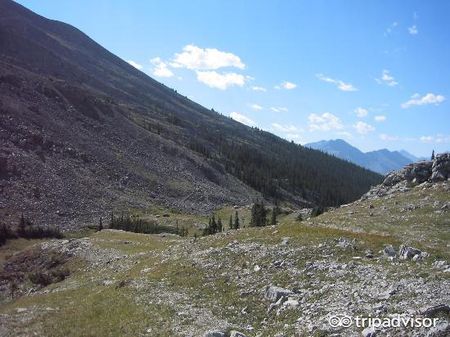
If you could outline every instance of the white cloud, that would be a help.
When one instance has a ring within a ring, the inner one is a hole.
[[[258,104],[254,103],[255,104],[250,104],[250,106],[253,110],[258,111],[262,110],[264,108]]]
[[[313,113],[308,116],[309,126],[310,131],[326,131],[342,129],[343,125],[338,117],[328,112],[326,112],[320,115]]]
[[[380,134],[379,137],[381,140],[386,141],[395,141],[399,140],[399,137],[395,136],[393,136],[385,134]]]
[[[150,61],[154,67],[152,70],[152,74],[155,76],[160,77],[164,77],[168,78],[174,76],[174,73],[168,68],[168,64],[162,61],[160,57],[156,57],[150,60]]]
[[[335,79],[333,79],[322,74],[317,74],[316,76],[319,80],[330,83],[335,84],[339,90],[346,91],[356,91],[359,90],[352,85],[353,84],[343,82],[343,81]]]
[[[432,136],[421,136],[420,139],[420,141],[427,143],[430,143],[434,141],[434,137]]]
[[[385,35],[387,35],[391,34],[394,29],[398,26],[398,22],[393,22],[386,30]]]
[[[450,143],[450,135],[446,135],[439,134],[432,136],[422,136],[418,139],[422,142],[427,143],[435,143],[439,144],[444,143]]]
[[[268,90],[266,88],[258,86],[253,86],[250,88],[254,91],[265,92]]]
[[[410,107],[413,106],[419,106],[423,105],[432,104],[438,105],[444,101],[445,97],[441,95],[436,95],[432,93],[428,93],[422,97],[421,98],[419,94],[414,94],[409,101],[405,102],[406,103],[401,104],[401,107],[405,109]]]
[[[276,88],[283,88],[287,90],[291,90],[296,88],[297,86],[296,84],[288,81],[286,81],[282,83]]]
[[[142,70],[143,68],[143,66],[141,64],[137,63],[132,60],[128,60],[127,62],[134,67],[139,70]]]
[[[288,109],[285,107],[271,107],[270,110],[272,110],[274,112],[288,112]]]
[[[408,30],[409,34],[413,35],[417,35],[418,33],[418,29],[416,25],[414,25],[408,28]]]
[[[297,128],[293,125],[283,125],[276,123],[272,123],[272,126],[275,130],[287,133],[293,133],[299,130]]]
[[[357,116],[357,117],[362,118],[367,116],[368,112],[368,110],[364,108],[360,107],[359,107],[354,110],[354,111]]]
[[[232,112],[228,115],[234,120],[246,125],[251,126],[255,126],[256,124],[253,120],[242,114],[238,112]]]
[[[205,84],[210,87],[219,89],[224,90],[231,86],[237,86],[241,87],[245,84],[246,78],[244,75],[235,73],[224,73],[222,74],[215,71],[196,71],[197,76],[197,80]]]
[[[186,45],[183,49],[181,53],[176,53],[172,62],[171,65],[176,68],[186,68],[192,70],[214,70],[225,67],[233,67],[241,69],[245,69],[245,65],[238,56],[232,53],[223,51],[213,48],[201,48],[194,45]]]
[[[381,84],[385,84],[389,86],[395,86],[399,83],[398,82],[394,80],[396,79],[390,74],[389,70],[383,70],[380,78],[376,79],[377,82]]]
[[[386,121],[386,116],[382,115],[376,115],[375,117],[374,115],[374,120],[377,122],[382,122]]]
[[[353,125],[353,126],[358,133],[363,135],[373,131],[376,129],[374,127],[364,122],[360,121],[359,121]]]

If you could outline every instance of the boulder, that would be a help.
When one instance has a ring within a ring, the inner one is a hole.
[[[276,302],[279,300],[283,298],[287,298],[289,296],[293,294],[294,293],[290,290],[275,286],[268,286],[266,289],[265,294],[265,298],[271,301],[272,302]]]
[[[392,245],[388,245],[384,247],[383,254],[388,257],[396,257],[396,255],[397,255],[395,250],[393,246]]]
[[[438,154],[433,162],[432,166],[432,170],[431,181],[434,182],[443,181],[449,178],[450,176],[450,153],[444,153],[442,154]]]
[[[367,337],[375,337],[376,335],[376,329],[375,331],[374,327],[366,327],[362,332],[362,336]]]
[[[419,162],[413,163],[406,166],[404,170],[404,176],[407,181],[419,184],[424,182],[428,180],[430,178],[432,170],[432,164],[434,164],[430,161],[421,161]]]
[[[226,337],[226,333],[222,331],[218,330],[213,330],[215,331],[209,331],[204,334],[203,337]]]
[[[444,321],[439,321],[436,325],[436,326],[430,328],[426,336],[429,337],[445,337],[450,336],[450,325],[448,322]]]
[[[283,245],[287,245],[289,243],[289,239],[291,238],[288,237],[283,237],[282,240],[281,244]]]
[[[399,249],[399,255],[401,259],[413,259],[417,260],[416,256],[419,256],[419,258],[422,254],[422,252],[418,249],[411,247],[407,247],[409,246],[402,245]]]
[[[442,304],[434,306],[433,306],[426,309],[422,312],[422,315],[426,317],[435,317],[440,314],[449,315],[450,315],[450,306],[446,304]]]
[[[396,172],[392,172],[387,175],[382,184],[389,187],[393,186],[405,179],[403,171],[394,171]]]
[[[433,268],[438,269],[445,271],[450,271],[450,265],[446,262],[448,261],[443,260],[439,260],[437,261],[436,261],[432,264]]]
[[[286,300],[283,304],[284,307],[295,308],[299,306],[299,301],[294,298],[288,298],[288,300]]]

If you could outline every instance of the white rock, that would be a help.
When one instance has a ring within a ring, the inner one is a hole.
[[[280,287],[274,286],[267,286],[265,294],[265,298],[273,302],[277,302],[280,298],[287,297],[291,295],[292,295],[292,291]]]
[[[226,336],[225,332],[216,330],[214,331],[209,331],[204,334],[203,337],[224,337]]]
[[[365,328],[362,332],[362,336],[367,337],[374,337],[376,336],[376,332],[374,328],[372,327],[369,327]]]

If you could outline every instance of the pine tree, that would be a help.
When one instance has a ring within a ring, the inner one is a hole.
[[[252,215],[250,225],[254,227],[266,226],[267,222],[267,211],[265,207],[263,202],[256,201],[253,206],[252,209]]]
[[[435,160],[435,151],[434,150],[432,151],[431,160]]]
[[[22,212],[21,217],[19,223],[17,232],[19,237],[25,237],[26,235],[26,221],[23,213]]]
[[[277,215],[277,211],[275,206],[272,210],[271,217],[271,225],[274,226],[277,224],[277,220],[276,219]]]
[[[110,228],[114,228],[115,226],[115,221],[114,214],[115,213],[111,212],[110,224],[109,225]]]
[[[235,229],[239,229],[240,227],[240,221],[237,210],[235,213],[234,228]]]
[[[100,217],[98,228],[98,231],[102,231],[103,229],[102,217]]]
[[[222,222],[220,217],[218,218],[217,227],[217,232],[221,232],[223,231],[223,227]]]
[[[229,229],[233,229],[233,222],[232,215],[231,213],[229,220]]]
[[[211,220],[211,223],[210,234],[213,234],[217,233],[217,225],[214,214]]]

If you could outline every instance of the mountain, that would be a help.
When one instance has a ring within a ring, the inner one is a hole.
[[[0,214],[6,222],[16,222],[22,212],[37,223],[53,224],[69,228],[97,222],[99,217],[107,217],[111,211],[145,211],[155,206],[184,212],[205,214],[225,205],[245,205],[260,197],[272,202],[276,200],[296,206],[320,205],[333,206],[355,200],[381,180],[381,176],[339,159],[286,141],[267,132],[248,127],[190,100],[139,71],[101,46],[77,29],[67,24],[42,17],[10,0],[1,0],[0,6],[0,188],[2,192]]]
[[[413,162],[424,160],[428,160],[430,158],[422,157],[417,157],[410,153],[404,150],[400,150],[399,153]]]
[[[410,154],[406,151],[391,151],[384,149],[368,152],[365,153],[341,139],[335,139],[337,140],[321,141],[307,144],[304,146],[314,149],[319,150],[337,157],[346,160],[373,171],[381,174],[385,174],[391,171],[399,169],[406,165],[419,159]]]
[[[319,150],[337,157],[357,164],[363,166],[365,166],[360,163],[364,163],[366,159],[365,154],[355,147],[341,139],[325,141],[325,140],[314,143],[309,143],[304,146],[307,147]]]

